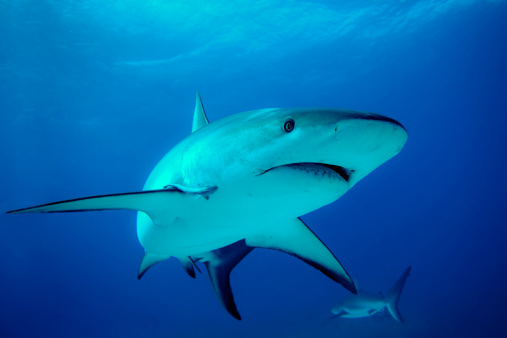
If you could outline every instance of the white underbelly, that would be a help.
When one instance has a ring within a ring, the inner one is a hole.
[[[138,221],[138,236],[141,244],[146,251],[178,257],[192,255],[217,249],[261,232],[265,227],[276,226],[277,221],[295,218],[333,202],[348,190],[348,184],[331,176],[303,173],[301,169],[285,168],[276,168],[265,175],[227,182],[218,185],[218,189],[207,199],[190,195],[182,198],[182,205],[174,208],[174,215],[170,214],[161,224],[155,225],[147,215],[139,212]]]

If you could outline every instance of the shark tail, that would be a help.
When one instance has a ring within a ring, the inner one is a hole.
[[[387,303],[387,308],[392,317],[400,323],[405,323],[399,311],[398,306],[399,300],[405,284],[407,278],[410,274],[411,267],[409,266],[398,280],[393,286],[388,293],[386,297]]]
[[[209,277],[217,298],[228,313],[238,320],[242,320],[236,306],[230,284],[230,274],[233,268],[247,255],[255,248],[245,245],[245,239],[237,242],[221,248],[206,253],[206,257],[204,259],[204,263],[208,271]]]

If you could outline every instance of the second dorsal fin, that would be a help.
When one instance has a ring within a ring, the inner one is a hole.
[[[209,122],[205,112],[199,92],[197,92],[196,95],[196,103],[194,113],[192,128],[192,132],[194,132],[199,129],[209,124]]]

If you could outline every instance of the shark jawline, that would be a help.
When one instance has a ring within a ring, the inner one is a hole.
[[[345,180],[345,181],[349,183],[350,177],[354,171],[355,170],[348,169],[341,166],[322,163],[301,162],[303,163],[295,163],[283,165],[271,168],[264,171],[256,176],[260,176],[274,169],[282,167],[299,167],[318,166],[322,166],[332,170]]]
[[[335,165],[323,164],[322,165],[326,167],[327,167],[332,170],[339,174],[344,180],[348,182],[353,171],[343,167]]]

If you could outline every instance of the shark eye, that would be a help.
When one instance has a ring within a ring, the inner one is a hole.
[[[288,119],[284,124],[284,130],[288,133],[294,130],[295,126],[295,121],[292,119]]]

